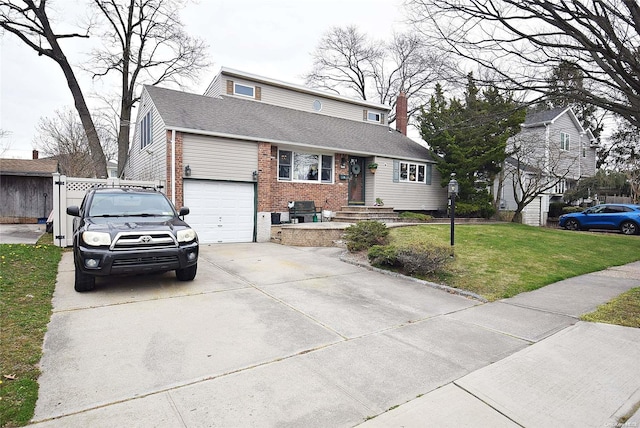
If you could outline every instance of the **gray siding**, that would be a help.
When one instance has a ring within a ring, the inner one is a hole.
[[[214,78],[214,79],[210,84],[209,86],[203,95],[213,97],[217,97],[223,94],[224,94],[222,83],[223,83],[220,75],[219,75]]]
[[[258,169],[258,147],[256,143],[247,142],[189,134],[184,134],[183,139],[183,166],[189,165],[192,172],[191,179],[205,179],[235,181],[252,181],[252,172]]]
[[[367,185],[366,189],[366,200],[367,204],[373,204],[376,198],[381,198],[386,206],[392,207],[397,210],[422,210],[429,211],[446,209],[447,205],[447,189],[440,186],[441,177],[434,164],[432,171],[432,184],[430,185],[416,183],[398,182],[393,182],[393,159],[377,157],[376,161],[379,165],[377,171],[374,175],[367,171],[366,181]]]
[[[144,91],[136,120],[134,135],[129,152],[129,158],[125,171],[125,177],[128,179],[143,180],[166,180],[167,169],[166,162],[167,141],[165,125],[163,121],[150,98]],[[142,120],[149,111],[152,111],[152,136],[151,143],[144,148],[140,148],[140,128]]]
[[[357,121],[364,121],[363,110],[384,115],[383,116],[385,126],[388,122],[388,111],[381,109],[376,109],[333,99],[314,94],[310,94],[268,84],[261,82],[256,82],[231,76],[221,75],[221,82],[216,84],[217,91],[211,87],[205,95],[212,96],[222,93],[226,93],[227,80],[250,86],[257,86],[261,88],[261,102],[279,106],[289,108]],[[322,106],[320,111],[314,110],[314,101],[319,100]]]

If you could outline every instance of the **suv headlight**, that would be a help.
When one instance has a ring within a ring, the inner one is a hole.
[[[185,229],[181,230],[177,230],[177,238],[178,242],[190,242],[196,239],[196,234],[194,230],[192,229]]]
[[[111,238],[109,233],[99,232],[85,231],[82,235],[83,240],[87,245],[94,246],[107,246],[111,244]]]

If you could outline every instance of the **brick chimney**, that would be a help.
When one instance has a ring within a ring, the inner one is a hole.
[[[35,148],[32,152],[32,159],[35,160],[39,158],[39,154],[38,150],[35,150]]]
[[[408,117],[407,104],[407,98],[405,92],[401,91],[398,96],[396,104],[396,130],[400,132],[406,136],[407,134]]]

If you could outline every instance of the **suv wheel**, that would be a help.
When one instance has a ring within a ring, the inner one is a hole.
[[[95,277],[91,275],[86,274],[76,267],[75,270],[75,283],[74,285],[75,291],[79,292],[92,291],[95,287]]]
[[[196,275],[197,269],[197,264],[193,264],[195,265],[182,269],[176,269],[175,273],[178,280],[183,281],[190,281],[194,279]]]

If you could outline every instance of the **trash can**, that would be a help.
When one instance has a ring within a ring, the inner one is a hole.
[[[271,214],[271,224],[278,225],[276,224],[281,224],[281,213],[274,212],[272,213]]]

